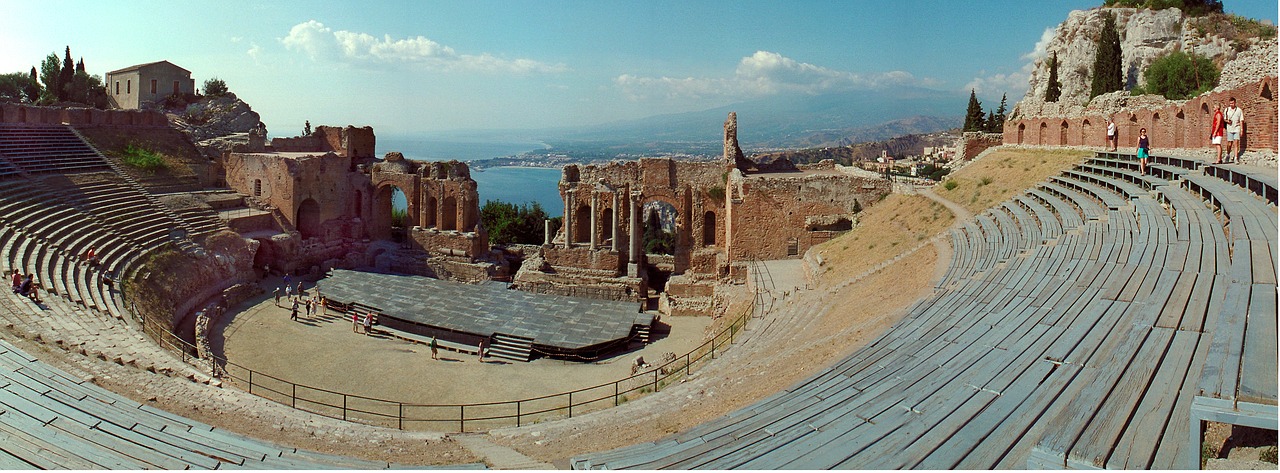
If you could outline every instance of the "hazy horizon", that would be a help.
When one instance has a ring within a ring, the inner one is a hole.
[[[800,99],[834,93],[913,87],[966,95],[973,88],[986,105],[1007,92],[1011,106],[1025,94],[1029,71],[1055,29],[1071,10],[1097,7],[1102,1],[878,2],[594,2],[558,1],[533,4],[498,1],[424,3],[405,1],[368,4],[336,1],[240,2],[189,4],[177,9],[170,2],[27,2],[0,0],[11,21],[0,34],[7,49],[0,59],[0,73],[30,71],[52,52],[61,58],[66,45],[94,76],[139,63],[167,60],[192,71],[198,86],[215,75],[258,112],[274,136],[290,136],[308,120],[314,125],[368,125],[386,136],[481,133],[487,134],[597,125],[672,113],[693,112],[768,97]],[[1226,2],[1227,11],[1276,23],[1277,7],[1273,2]]]

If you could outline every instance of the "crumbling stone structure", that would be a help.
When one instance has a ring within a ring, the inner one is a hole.
[[[683,162],[667,158],[649,158],[603,165],[565,166],[559,186],[565,207],[563,228],[543,249],[543,261],[522,267],[514,280],[518,288],[560,294],[581,294],[586,287],[593,295],[618,300],[659,299],[659,307],[666,313],[710,313],[715,284],[724,277],[743,277],[746,262],[753,259],[799,258],[808,248],[852,227],[854,201],[869,206],[891,191],[888,181],[851,176],[837,171],[831,163],[798,167],[788,162],[757,163],[745,157],[738,145],[736,115],[731,113],[725,123],[724,154],[721,163]],[[644,207],[658,201],[674,210],[675,244],[671,255],[646,254],[643,247]]]
[[[489,257],[488,238],[479,224],[478,195],[467,165],[456,161],[429,163],[410,161],[397,152],[388,153],[381,161],[374,156],[376,138],[371,127],[318,127],[309,137],[275,138],[259,152],[229,152],[223,159],[227,185],[274,212],[279,233],[264,230],[251,233],[273,257],[275,267],[288,271],[318,266],[323,269],[339,266],[376,266],[397,271],[437,276],[460,275],[464,280],[485,277],[493,271],[492,264],[462,267],[450,263],[468,265]],[[392,250],[408,250],[419,254],[401,257],[371,243],[393,239],[392,201],[396,188],[404,193],[408,206],[401,246],[390,245]],[[415,264],[403,264],[397,259],[412,259]]]

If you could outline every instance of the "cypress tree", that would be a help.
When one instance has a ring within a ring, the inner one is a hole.
[[[63,63],[58,75],[56,95],[60,101],[66,101],[69,95],[69,87],[73,80],[75,71],[75,66],[73,60],[71,59],[69,46],[67,46],[65,52]]]
[[[971,94],[965,117],[965,122],[962,131],[966,132],[977,131],[981,131],[985,129],[984,116],[980,102],[976,98],[975,90],[971,88]]]
[[[1093,70],[1094,74],[1092,78],[1090,98],[1110,92],[1124,89],[1124,83],[1122,70],[1122,54],[1120,42],[1114,15],[1109,14],[1105,16],[1098,43]]]
[[[984,123],[983,131],[990,133],[994,133],[998,131],[999,124],[997,123],[996,116],[994,111],[989,111]]]
[[[994,129],[992,131],[997,133],[1002,132],[1003,125],[1007,119],[1007,92],[1002,95],[1002,99],[995,114],[996,125],[991,127]]]
[[[1058,63],[1056,59],[1056,53],[1051,56],[1048,83],[1045,94],[1044,99],[1045,102],[1057,102],[1061,94],[1061,84],[1058,78]]]
[[[24,91],[27,98],[30,103],[35,103],[39,100],[40,92],[40,87],[37,72],[35,67],[32,67],[30,71],[30,79]]]
[[[82,72],[86,72],[85,66],[84,65],[83,58],[81,58],[77,61],[76,65],[75,70],[77,73]]]

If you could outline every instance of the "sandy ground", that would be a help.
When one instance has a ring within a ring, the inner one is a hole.
[[[670,327],[669,333],[641,348],[595,362],[578,362],[542,358],[526,363],[489,358],[482,362],[477,356],[441,349],[439,360],[432,360],[428,346],[392,337],[376,328],[374,336],[352,333],[352,323],[338,314],[305,316],[303,311],[299,321],[291,321],[284,300],[278,308],[269,293],[232,309],[219,323],[213,341],[215,348],[222,346],[228,361],[250,369],[288,379],[296,383],[342,392],[416,404],[452,404],[508,401],[554,394],[612,382],[630,376],[630,364],[637,355],[650,361],[659,359],[664,352],[683,354],[703,342],[706,328],[713,320],[708,317],[663,317],[660,322]],[[279,281],[267,279],[261,287],[268,288]]]

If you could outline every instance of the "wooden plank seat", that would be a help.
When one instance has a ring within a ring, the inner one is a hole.
[[[1210,164],[1203,167],[1204,173],[1231,183],[1248,190],[1256,194],[1273,205],[1277,205],[1277,181],[1275,169],[1256,168],[1240,165],[1216,165]]]
[[[1028,194],[1051,209],[1052,209],[1061,223],[1062,230],[1065,232],[1080,227],[1086,218],[1095,218],[1097,217],[1082,216],[1080,208],[1061,198],[1049,190],[1050,183],[1040,183],[1041,188],[1029,189]],[[1096,203],[1092,208],[1097,209]]]
[[[1080,192],[1074,188],[1058,182],[1050,181],[1041,183],[1036,192],[1042,193],[1041,190],[1054,196],[1051,200],[1033,192],[1043,201],[1055,207],[1061,217],[1063,206],[1069,207],[1073,206],[1079,209],[1076,215],[1083,215],[1084,220],[1097,220],[1106,214],[1105,209],[1099,203],[1097,199]],[[1082,220],[1074,226],[1079,226],[1083,224]],[[1067,226],[1064,219],[1064,228]],[[1062,206],[1055,203],[1061,202]]]

